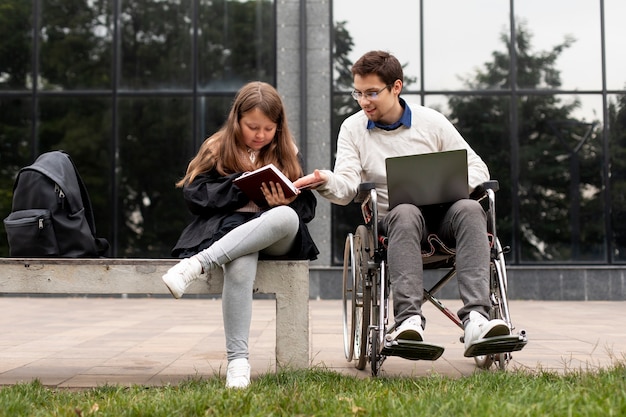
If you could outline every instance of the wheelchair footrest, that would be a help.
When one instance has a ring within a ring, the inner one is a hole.
[[[518,334],[505,336],[491,337],[477,342],[468,347],[464,354],[465,357],[471,357],[517,351],[521,350],[527,344],[528,340],[525,331],[522,331]]]
[[[385,356],[397,356],[411,360],[429,360],[433,361],[439,358],[444,353],[444,347],[423,342],[399,339],[394,341],[385,341],[381,354]]]

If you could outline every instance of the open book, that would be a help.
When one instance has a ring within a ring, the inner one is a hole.
[[[308,189],[316,186],[320,184],[319,182],[304,185],[298,188],[274,165],[270,163],[256,170],[242,174],[232,182],[239,187],[246,195],[260,207],[266,207],[267,203],[261,190],[261,184],[265,182],[268,186],[270,181],[281,186],[281,187],[286,198],[292,197],[298,194],[298,190]]]
[[[265,182],[268,186],[270,181],[281,186],[284,194],[287,198],[295,196],[299,191],[290,180],[273,164],[268,164],[256,170],[242,174],[232,182],[239,187],[246,195],[260,207],[268,206],[261,190],[261,185]]]

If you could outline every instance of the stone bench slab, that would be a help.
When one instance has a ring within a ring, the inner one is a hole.
[[[169,295],[169,291],[162,281],[161,276],[176,263],[177,259],[139,259],[107,258],[88,259],[62,258],[0,258],[0,294],[160,294]],[[278,367],[305,368],[309,366],[309,313],[308,309],[309,291],[309,261],[260,261],[254,286],[254,293],[275,294],[276,300],[276,363]],[[185,294],[221,294],[223,283],[223,271],[219,269],[210,272],[191,284]]]

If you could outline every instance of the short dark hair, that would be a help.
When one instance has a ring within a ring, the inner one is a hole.
[[[392,84],[398,79],[403,81],[403,71],[402,66],[396,57],[386,51],[374,50],[366,53],[357,60],[352,66],[351,71],[353,76],[357,75],[364,76],[372,74],[377,74],[386,85]]]

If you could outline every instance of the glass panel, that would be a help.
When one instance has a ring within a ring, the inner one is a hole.
[[[447,116],[449,116],[450,112],[449,103],[449,99],[454,96],[434,95],[426,95],[424,101],[424,106],[434,109]],[[415,103],[420,101],[414,100]]]
[[[525,48],[527,54],[534,55],[546,63],[554,58],[553,66],[561,74],[560,79],[550,72],[543,73],[539,79],[518,74],[519,87],[526,88],[584,89],[593,89],[598,90],[602,87],[600,11],[598,1],[586,0],[562,0],[558,1],[524,0],[515,3],[516,28],[519,33],[525,34],[526,48],[518,46],[518,51]],[[521,72],[526,66],[529,70],[540,61],[528,61],[524,59],[524,53],[519,53],[518,64]],[[563,44],[570,45],[559,52],[556,48]]]
[[[365,52],[378,49],[388,51],[395,55],[404,66],[405,91],[419,90],[420,55],[419,50],[419,2],[412,0],[390,0],[385,5],[391,10],[401,10],[390,20],[381,15],[380,1],[375,0],[360,0],[357,13],[352,0],[334,0],[333,5],[333,17],[335,22],[334,75],[336,93],[333,97],[332,142],[331,166],[334,166],[334,158],[336,150],[336,139],[341,124],[347,117],[360,109],[358,105],[347,92],[353,88],[350,66]],[[359,204],[350,204],[346,206],[333,205],[331,206],[332,240],[332,256],[331,263],[337,265],[343,263],[344,245],[347,234],[354,231],[358,225],[363,223]],[[372,36],[372,24],[364,23],[365,19],[373,19],[375,27],[376,36]]]
[[[343,206],[331,204],[331,213],[333,229],[333,238],[331,243],[332,251],[332,265],[342,265],[344,258],[344,250],[346,238],[349,233],[354,233],[358,225],[364,223],[361,211],[360,205],[356,203],[352,203]]]
[[[134,89],[157,88],[192,88],[192,58],[191,45],[193,29],[192,0],[153,0],[140,2],[123,0],[120,18],[121,44],[121,65],[122,70],[120,84],[123,88]]]
[[[613,260],[617,262],[626,262],[626,223],[624,220],[626,217],[626,94],[616,96],[611,96],[609,100],[609,116],[608,123],[609,127],[610,159],[610,180],[611,216],[612,232]]]
[[[411,0],[387,0],[382,8],[380,0],[359,0],[357,11],[354,0],[333,0],[333,17],[335,24],[346,22],[343,26],[352,39],[354,44],[347,55],[351,66],[360,56],[371,50],[385,50],[395,55],[404,66],[405,85],[407,80],[412,81],[411,89],[418,89],[419,85],[414,82],[419,80],[420,70],[419,1]]]
[[[97,88],[111,88],[111,49],[113,29],[111,0],[83,0],[68,2],[59,0],[42,2],[42,11],[40,35],[40,74],[38,78],[39,89],[56,90]]]
[[[487,61],[491,60],[495,50],[504,55],[508,66],[508,47],[501,39],[503,33],[509,37],[509,2],[486,0],[436,0],[430,1],[426,0],[424,7],[424,65],[425,69],[424,80],[426,90],[451,90],[471,88],[460,79],[474,73]],[[493,86],[479,86],[479,88],[505,88],[504,83]]]
[[[624,39],[626,39],[626,27],[624,24],[624,16],[626,16],[626,3],[622,0],[604,0],[605,7],[606,51],[606,63],[607,89],[617,89],[621,90],[626,89],[626,54],[624,54]]]
[[[31,100],[20,98],[0,98],[0,199],[0,215],[4,218],[11,212],[12,204],[13,186],[18,170],[34,161],[30,154],[30,145],[31,125],[30,112]],[[9,250],[7,238],[3,221],[0,225],[0,256],[9,257]]]
[[[603,185],[602,176],[602,145],[600,124],[573,118],[571,106],[576,101],[576,96],[527,96],[519,100],[519,201],[521,245],[521,259],[528,262],[605,261],[604,200],[602,194]],[[597,97],[597,114],[601,111],[601,99]]]
[[[190,218],[180,189],[175,188],[175,184],[184,174],[188,163],[193,155],[192,124],[192,99],[172,98],[151,98],[125,98],[120,100],[119,161],[117,183],[119,192],[118,197],[119,213],[123,213],[118,228],[118,257],[168,257],[180,234],[189,222]]]
[[[32,56],[32,2],[21,0],[4,0],[0,16],[0,90],[7,90],[28,89],[32,80],[31,68]]]
[[[31,109],[32,101],[30,98],[18,98],[4,97],[0,99],[0,146],[1,152],[0,161],[0,181],[8,180],[11,185],[7,190],[12,191],[12,187],[13,181],[19,169],[27,163],[32,162],[30,143],[28,139],[31,135],[32,131]],[[4,183],[0,189],[5,190]]]
[[[511,177],[510,112],[510,98],[501,96],[456,96],[427,96],[426,105],[440,111],[449,118],[468,143],[481,157],[487,165],[492,179],[498,180],[500,187],[496,200],[497,204],[496,210],[497,230],[498,237],[504,246],[512,244],[512,224]]]
[[[274,84],[275,62],[275,25],[273,1],[256,0],[248,1],[224,1],[201,0],[199,11],[199,84],[201,89],[209,91],[227,91],[234,92],[249,80],[260,80]]]
[[[343,263],[344,249],[345,240],[348,233],[353,233],[358,225],[363,223],[359,204],[351,204],[344,206],[333,204],[331,206],[331,216],[332,232],[331,247],[332,255],[331,264],[335,265],[339,265]],[[351,115],[360,110],[360,108],[355,100],[346,92],[338,92],[333,97],[332,139],[331,142],[332,151],[331,158],[331,166],[334,166],[338,133],[342,122]],[[350,88],[352,88],[352,82],[350,77]]]
[[[64,150],[69,154],[76,165],[89,193],[94,212],[98,237],[107,238],[110,243],[111,219],[111,187],[110,174],[112,165],[110,152],[111,134],[111,105],[109,99],[85,97],[56,98],[45,97],[40,99],[38,154],[53,150]]]
[[[200,133],[198,147],[203,140],[207,138],[220,129],[226,120],[234,98],[234,94],[227,94],[220,96],[207,96],[199,98],[199,111],[201,119],[200,122]]]

